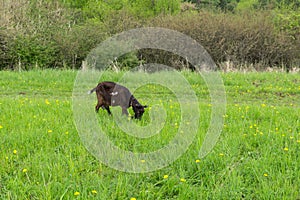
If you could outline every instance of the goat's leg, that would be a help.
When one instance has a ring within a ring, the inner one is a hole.
[[[112,114],[110,110],[109,106],[104,106],[104,107],[107,111],[109,115],[113,115]]]
[[[126,107],[122,107],[122,115],[124,115],[128,116],[129,114]]]
[[[97,91],[96,90],[97,96],[97,100],[98,100],[97,104],[95,108],[96,112],[98,113],[98,112],[101,106],[103,108],[104,107],[104,103],[103,98],[99,92]]]
[[[102,105],[98,102],[95,108],[95,110],[98,114],[100,107],[102,107]]]

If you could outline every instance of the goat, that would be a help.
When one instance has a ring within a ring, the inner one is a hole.
[[[141,118],[144,113],[144,108],[148,108],[145,106],[141,105],[138,101],[131,93],[127,88],[121,85],[117,84],[113,82],[106,81],[98,84],[96,87],[89,91],[89,94],[96,92],[98,102],[95,108],[95,111],[98,112],[101,106],[102,109],[106,109],[109,115],[111,115],[111,112],[109,106],[120,106],[122,109],[122,114],[127,116],[129,115],[127,109],[131,106],[135,114],[134,117],[136,119],[141,119]]]

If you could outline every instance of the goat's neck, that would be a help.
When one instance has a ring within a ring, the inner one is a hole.
[[[136,98],[132,95],[130,98],[130,105],[134,107],[137,105],[141,105]]]

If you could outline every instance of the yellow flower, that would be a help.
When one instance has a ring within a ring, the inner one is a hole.
[[[167,175],[164,175],[163,178],[166,179],[170,176]]]
[[[286,148],[285,146],[284,151],[288,151],[289,150],[287,146]]]
[[[266,104],[261,104],[261,107],[266,107]]]
[[[48,130],[48,133],[52,133],[53,131],[52,130]]]
[[[182,178],[179,180],[182,182],[186,182],[186,179]]]
[[[264,173],[263,176],[267,177],[269,175],[266,173]]]
[[[137,199],[133,197],[131,198],[129,199],[131,200],[135,200]]]
[[[224,154],[222,153],[220,153],[219,156],[224,156]]]
[[[80,194],[81,193],[77,191],[73,194],[76,196],[79,196]]]
[[[96,190],[92,190],[92,194],[97,194],[97,191]]]
[[[141,160],[142,164],[143,163],[147,162],[145,160]]]
[[[24,173],[26,173],[28,171],[25,167],[22,171]]]
[[[4,126],[0,125],[0,129],[4,128],[2,127]]]
[[[17,154],[17,150],[13,150],[13,154]]]
[[[199,163],[200,163],[200,160],[198,159],[194,162]]]
[[[300,140],[297,140],[297,143],[300,143]]]
[[[50,103],[48,99],[46,99],[45,102],[47,105],[50,105]]]

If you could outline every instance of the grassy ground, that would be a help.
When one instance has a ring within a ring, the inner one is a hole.
[[[0,174],[0,199],[193,199],[300,199],[300,159],[299,155],[300,145],[300,74],[268,73],[234,73],[222,74],[227,96],[227,113],[223,116],[225,120],[223,132],[217,144],[211,153],[203,159],[198,159],[198,153],[210,120],[211,106],[207,89],[199,75],[187,72],[182,72],[191,85],[199,99],[201,121],[197,137],[186,153],[168,167],[150,173],[134,174],[117,171],[102,164],[89,153],[81,141],[74,124],[72,108],[72,91],[77,71],[32,71],[19,73],[2,71],[0,75]],[[180,109],[175,96],[169,90],[148,84],[135,92],[140,101],[147,104],[160,103],[167,111],[165,127],[160,134],[146,140],[140,140],[124,134],[110,117],[102,110],[98,113],[99,124],[106,122],[105,131],[114,143],[122,148],[139,152],[151,151],[166,145],[175,134],[180,122]],[[107,73],[103,79],[117,80],[123,73]],[[147,109],[143,120],[137,123],[142,126],[149,123],[149,109]],[[147,160],[140,160],[142,165]],[[118,108],[112,110],[117,114]]]

